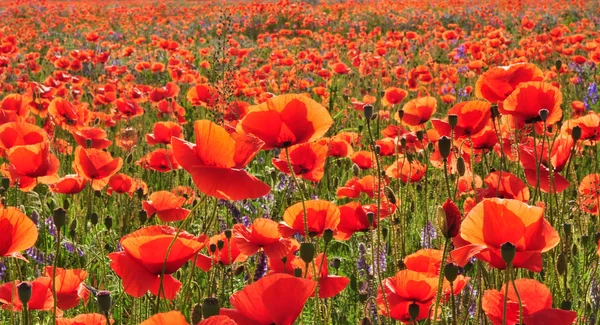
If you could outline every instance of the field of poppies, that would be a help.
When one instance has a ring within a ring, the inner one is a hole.
[[[597,324],[600,320],[600,223],[599,116],[600,4],[596,1],[569,0],[397,1],[226,2],[200,1],[11,1],[0,2],[0,324],[81,325],[133,324],[151,325],[436,324],[552,325]]]

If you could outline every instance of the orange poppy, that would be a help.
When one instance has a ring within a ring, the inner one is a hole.
[[[19,252],[30,248],[36,243],[38,236],[38,229],[31,219],[18,209],[13,207],[8,207],[0,209],[0,232],[3,234],[0,238],[0,256],[9,257],[7,256],[14,257],[27,261]]]
[[[484,180],[486,187],[485,189],[478,189],[478,195],[479,199],[494,197],[519,200],[524,202],[528,202],[530,198],[530,192],[528,187],[521,179],[509,172],[505,171],[495,171],[486,176]]]
[[[533,272],[540,272],[542,268],[542,253],[550,250],[559,243],[560,239],[558,234],[544,217],[544,208],[536,206],[530,206],[518,200],[491,198],[482,201],[472,208],[461,224],[460,235],[454,238],[454,243],[457,248],[450,253],[459,266],[464,266],[473,255],[483,261],[487,262],[493,267],[500,269],[506,269],[506,264],[502,258],[500,251],[503,244],[509,242],[516,247],[516,254],[512,263],[515,268],[525,268]]]
[[[492,103],[496,103],[501,102],[509,96],[520,83],[531,81],[541,81],[543,78],[543,72],[533,64],[527,63],[521,63],[509,66],[497,67],[491,68],[480,76],[476,82],[475,91],[477,97],[485,99]]]
[[[78,175],[83,177],[90,181],[92,186],[96,190],[101,190],[107,185],[110,177],[115,174],[121,169],[123,162],[121,158],[112,158],[110,153],[97,149],[86,149],[80,146],[78,146],[75,151],[75,157],[73,163],[73,168]]]
[[[523,323],[529,325],[544,325],[548,324],[559,325],[570,325],[574,323],[577,317],[577,313],[573,311],[552,308],[552,295],[550,291],[544,284],[532,279],[516,279],[513,284],[516,286],[517,292],[512,285],[508,285],[508,292],[506,306],[506,324],[517,324],[519,321],[519,297],[522,304],[523,315],[522,316]],[[507,284],[504,284],[500,290],[485,290],[482,302],[482,309],[491,322],[495,325],[503,324],[504,312],[505,289]]]
[[[318,144],[328,147],[327,157],[348,157],[354,153],[353,149],[350,143],[343,139],[336,137],[331,138],[323,138],[317,141]]]
[[[293,274],[295,269],[300,269],[302,272],[302,278],[310,279],[318,283],[318,295],[320,299],[331,298],[337,295],[346,288],[350,281],[350,279],[344,276],[330,275],[328,269],[328,261],[326,256],[322,253],[319,253],[307,267],[306,263],[299,257],[291,255],[291,264],[286,266],[285,270],[289,272],[291,269],[291,274]],[[317,272],[315,276],[315,271]]]
[[[241,224],[233,225],[234,239],[241,253],[248,256],[256,254],[261,247],[265,253],[269,258],[280,259],[284,257],[293,245],[292,239],[287,238],[283,238],[278,228],[278,223],[272,220],[264,218],[257,218],[249,228]]]
[[[115,101],[116,112],[115,113],[117,118],[124,116],[126,119],[130,119],[134,117],[144,115],[144,109],[134,100],[124,98],[120,98]]]
[[[74,175],[67,175],[64,177],[59,179],[53,184],[49,185],[50,191],[54,193],[67,194],[76,194],[80,192],[84,189],[87,184],[87,179],[78,175],[72,174]]]
[[[339,207],[340,213],[340,221],[337,227],[337,232],[335,236],[336,240],[348,240],[354,233],[367,231],[371,228],[368,218],[366,214],[367,212],[361,204],[357,202],[351,202]],[[377,228],[377,220],[373,220],[373,227]]]
[[[62,98],[58,97],[51,101],[48,107],[48,112],[51,117],[56,125],[63,127],[73,126],[78,123],[79,117],[79,113],[77,107],[66,100]]]
[[[309,280],[282,273],[278,273],[264,277],[241,290],[233,294],[230,298],[230,303],[234,309],[221,309],[221,315],[227,316],[233,320],[239,325],[268,325],[272,324],[283,325],[292,325],[300,315],[308,298],[313,294],[316,286],[316,282]]]
[[[170,222],[185,220],[191,211],[182,207],[186,200],[184,197],[180,197],[168,191],[158,191],[152,193],[147,201],[142,201],[143,208],[151,218],[155,213],[162,222]]]
[[[264,143],[252,135],[244,135],[237,133],[230,134],[222,127],[208,120],[195,121],[194,127],[196,138],[195,144],[176,138],[172,138],[171,142],[175,158],[182,167],[191,174],[193,180],[199,191],[207,195],[227,200],[238,200],[262,197],[271,191],[269,186],[242,169],[251,161]]]
[[[45,130],[37,126],[26,122],[11,122],[0,125],[0,148],[5,149],[9,149],[15,146],[31,145],[46,142],[49,138]]]
[[[570,183],[567,179],[558,173],[563,169],[567,162],[570,155],[573,144],[573,139],[569,136],[559,136],[553,142],[553,147],[550,153],[550,161],[548,161],[548,147],[541,144],[537,144],[537,149],[533,150],[533,141],[529,141],[529,144],[522,144],[519,146],[520,150],[520,161],[525,173],[526,179],[529,184],[535,188],[538,184],[538,176],[539,178],[539,185],[541,190],[546,193],[558,193],[562,192],[568,188]],[[549,165],[552,165],[552,176],[551,178]],[[536,152],[538,156],[536,160],[535,156]]]
[[[197,106],[213,107],[216,102],[218,98],[218,91],[209,85],[200,84],[190,88],[187,93],[187,99],[192,105]]]
[[[599,215],[600,201],[600,174],[588,174],[581,180],[578,189],[579,196],[578,201],[579,205],[582,209],[584,211],[595,215]]]
[[[325,169],[325,164],[327,157],[327,147],[315,142],[311,143],[304,143],[292,146],[288,150],[293,171],[297,178],[298,177],[315,182],[319,182],[324,175]],[[272,162],[275,167],[286,174],[290,174],[289,165],[287,159],[286,151],[281,151],[279,158],[272,158]]]
[[[196,266],[207,272],[211,269],[213,265],[230,265],[234,263],[242,263],[246,261],[248,257],[244,254],[242,254],[237,246],[236,240],[229,240],[223,232],[219,234],[211,237],[206,241],[205,245],[208,249],[213,245],[217,248],[213,254],[208,250],[209,256],[199,254],[196,261]],[[223,247],[218,250],[219,242],[223,242]]]
[[[57,174],[59,167],[59,160],[54,154],[50,153],[50,146],[48,142],[37,143],[39,144],[17,146],[10,149],[5,153],[10,164],[6,169],[6,173],[14,183],[18,183],[19,188],[24,191],[31,191],[38,183],[47,184],[51,184],[56,182],[59,178]]]
[[[3,98],[0,104],[0,120],[1,124],[8,122],[12,122],[16,121],[21,120],[29,114],[28,102],[27,98],[19,94],[10,94]]]
[[[498,108],[500,113],[513,116],[518,122],[531,123],[541,121],[540,112],[543,108],[549,112],[546,121],[546,125],[552,125],[561,120],[562,116],[562,111],[561,107],[562,101],[562,94],[560,90],[549,83],[535,81],[529,82],[520,83]]]
[[[403,101],[406,97],[408,94],[408,92],[404,90],[399,88],[392,87],[386,89],[384,95],[382,99],[382,104],[385,106],[391,106],[396,105]]]
[[[146,134],[146,140],[149,145],[164,144],[171,144],[171,138],[174,137],[183,139],[182,127],[178,123],[170,122],[158,122],[154,124],[153,133]]]
[[[134,182],[133,178],[127,175],[120,173],[110,176],[108,183],[108,187],[107,192],[110,196],[113,192],[121,194],[127,193],[131,196],[136,189],[134,186]]]
[[[56,325],[107,325],[105,316],[101,314],[94,313],[92,314],[82,314],[78,315],[73,318],[60,318],[56,320]],[[111,320],[111,325],[115,322]]]
[[[148,319],[139,324],[141,325],[189,325],[184,316],[181,312],[177,311],[171,311],[169,312],[159,313],[152,316]]]
[[[322,200],[308,200],[303,203],[299,202],[287,208],[284,213],[283,221],[280,225],[280,231],[284,236],[289,237],[295,233],[299,233],[306,237],[304,226],[304,210],[303,205],[306,209],[306,217],[308,225],[309,236],[321,236],[326,229],[336,230],[337,226],[340,222],[340,210],[336,205],[328,201]]]
[[[437,280],[444,265],[450,262],[450,258],[442,264],[443,253],[441,250],[431,249],[422,249],[405,257],[403,261],[407,269],[413,271],[421,273],[431,278],[435,278]],[[470,278],[460,275],[454,280],[452,288],[448,280],[444,279],[442,288],[445,299],[449,298],[451,294],[458,295],[466,285],[470,279]]]
[[[407,323],[412,321],[409,311],[409,305],[416,304],[419,308],[419,313],[415,319],[416,320],[428,319],[431,314],[430,308],[436,296],[437,288],[437,278],[431,278],[424,274],[410,270],[403,270],[398,272],[395,276],[384,279],[383,287],[379,287],[377,295],[377,304],[379,309],[383,315]],[[389,308],[389,315],[386,306],[386,301]]]
[[[54,302],[53,295],[47,281],[42,278],[39,278],[30,282],[31,286],[31,297],[27,306],[29,310],[53,310],[54,306]],[[0,303],[3,310],[22,311],[23,305],[17,293],[17,285],[22,282],[16,279],[15,281],[6,283],[0,285]]]
[[[360,151],[354,152],[351,156],[351,161],[359,167],[360,169],[364,170],[369,169],[373,166],[373,162],[375,159],[374,155],[371,151]]]
[[[448,115],[454,114],[458,117],[456,126],[454,128],[454,136],[457,138],[462,138],[477,134],[487,126],[491,118],[491,103],[482,101],[467,101],[456,104],[448,111]]]
[[[113,142],[107,139],[107,132],[100,128],[92,127],[84,127],[77,130],[72,133],[75,140],[79,145],[85,148],[89,148],[102,149],[108,148]]]
[[[146,169],[148,169],[160,172],[168,172],[182,168],[178,162],[175,157],[174,153],[171,149],[159,148],[147,154],[135,163]]]
[[[163,290],[163,297],[172,301],[181,287],[181,283],[171,275],[191,259],[204,246],[204,242],[198,241],[196,237],[184,231],[180,232],[171,248],[165,263],[168,249],[175,237],[177,229],[165,226],[150,226],[136,231],[121,238],[120,243],[123,248],[123,252],[116,252],[109,254],[111,269],[122,279],[124,291],[131,296],[138,298],[150,291],[153,295],[158,295],[160,283],[160,276],[164,267]]]
[[[402,108],[403,114],[402,119],[396,112],[395,118],[397,121],[409,126],[418,126],[428,121],[431,117],[436,111],[437,105],[437,100],[433,97],[427,96],[413,99],[406,103]]]
[[[401,156],[398,160],[387,167],[385,172],[388,177],[392,178],[401,179],[401,181],[405,183],[409,183],[418,182],[424,177],[427,170],[427,166],[414,159],[410,162],[408,158]]]
[[[572,130],[575,126],[580,126],[581,132],[580,140],[585,141],[590,141],[590,144],[594,144],[596,141],[600,140],[600,117],[596,112],[592,112],[588,114],[578,118],[569,120],[564,123],[560,131],[571,136]]]
[[[77,306],[82,299],[86,304],[90,294],[83,282],[89,274],[86,271],[78,269],[70,269],[56,268],[56,287],[57,307],[63,310],[71,309]],[[46,280],[51,291],[53,287],[52,283],[53,267],[47,266],[45,270],[46,277],[40,279]]]
[[[372,175],[368,175],[360,179],[357,176],[347,181],[344,186],[337,189],[337,198],[358,198],[361,193],[366,193],[368,197],[373,198],[375,189],[379,186],[377,184],[378,180]]]
[[[289,94],[271,98],[265,102],[258,105],[249,107],[249,111],[237,126],[238,131],[253,134],[265,143],[262,149],[267,150],[275,148],[283,148],[302,143],[315,141],[320,138],[326,133],[333,123],[331,116],[325,107],[308,97],[298,94]]]
[[[178,95],[180,90],[179,86],[174,82],[168,82],[164,87],[156,88],[155,88],[149,93],[149,97],[148,97],[151,101],[156,103],[161,101],[167,98],[172,98]]]

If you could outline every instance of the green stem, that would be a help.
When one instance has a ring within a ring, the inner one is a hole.
[[[57,227],[56,243],[55,252],[55,258],[53,263],[52,286],[52,291],[54,303],[53,308],[53,324],[56,324],[57,314],[57,304],[56,281],[56,271],[59,258],[60,250],[61,232],[61,228]]]
[[[310,243],[309,231],[307,217],[307,212],[305,202],[306,200],[303,192],[292,166],[288,147],[285,147],[285,153],[289,171],[301,197],[301,202],[303,210],[304,235],[305,241]]]
[[[434,311],[434,320],[433,325],[437,324],[437,311],[439,306],[443,284],[444,277],[444,273],[442,269],[441,268],[439,273],[438,280],[438,286],[436,296],[436,300],[434,306],[433,313]],[[448,252],[449,243],[450,239],[449,238],[445,238],[444,247],[442,257],[442,264],[440,265],[444,265]]]
[[[513,269],[512,264],[510,264],[507,269],[510,274],[511,281],[513,286],[513,288],[517,297],[518,302],[519,306],[519,323],[517,324],[523,324],[523,318],[522,320],[523,314],[523,307],[520,295],[516,286],[515,279],[516,278],[512,275]],[[506,310],[506,300],[505,302],[505,312]],[[507,284],[507,288],[508,286],[508,282]]]

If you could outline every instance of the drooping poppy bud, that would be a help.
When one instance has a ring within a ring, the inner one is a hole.
[[[99,308],[105,315],[109,315],[108,314],[112,306],[112,302],[111,295],[109,291],[102,290],[97,292],[96,295],[97,300]]]

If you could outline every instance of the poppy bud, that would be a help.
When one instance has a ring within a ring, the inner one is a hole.
[[[388,234],[388,228],[382,228],[381,231],[381,233],[383,237],[383,239],[386,239]]]
[[[556,60],[555,65],[556,70],[558,70],[555,72],[560,73],[560,71],[562,67],[562,61],[560,60]]]
[[[539,110],[539,116],[541,120],[542,121],[546,121],[548,117],[549,113],[550,112],[546,109],[543,109]]]
[[[220,250],[222,250],[224,246],[224,241],[222,240],[218,240],[217,243],[217,248]]]
[[[192,310],[192,322],[193,324],[197,324],[201,322],[202,320],[202,307],[199,303],[195,304]]]
[[[582,130],[580,126],[574,126],[571,133],[572,138],[575,142],[579,140],[580,139],[582,134]]]
[[[402,259],[401,259],[397,261],[396,265],[398,269],[398,271],[404,270],[406,269],[406,265]]]
[[[68,210],[70,206],[70,203],[68,199],[66,197],[63,201],[63,208],[66,210]]]
[[[97,214],[98,213],[92,212],[88,217],[88,218],[94,226],[98,223],[99,217]]]
[[[398,113],[398,117],[399,121],[402,121],[404,113],[404,112],[403,110],[399,110]]]
[[[367,301],[368,297],[368,293],[364,292],[360,292],[359,295],[359,300],[361,303],[365,303]]]
[[[102,195],[102,191],[94,191],[94,193],[95,197],[96,197],[100,198]]]
[[[597,243],[598,243],[598,242],[600,239],[600,232],[596,232],[598,233],[595,233],[594,238],[594,242]]]
[[[463,177],[466,171],[466,167],[464,158],[462,156],[458,158],[456,163],[458,175]]]
[[[562,276],[565,272],[567,267],[566,255],[563,253],[565,252],[561,252],[558,257],[556,266],[558,274]]]
[[[144,189],[140,187],[136,189],[136,194],[139,200],[143,199],[144,195]]]
[[[299,278],[302,277],[302,273],[303,273],[301,268],[295,268],[294,271],[294,276]]]
[[[96,298],[98,303],[99,309],[106,315],[108,315],[112,305],[112,301],[111,296],[109,291],[101,290],[103,291],[98,291],[96,294]]]
[[[439,150],[442,157],[442,158],[446,159],[449,157],[451,148],[451,143],[450,138],[446,136],[443,136],[439,138],[438,143]]]
[[[208,318],[212,316],[219,315],[220,313],[220,306],[219,302],[217,298],[205,298],[202,304],[202,314],[204,318]]]
[[[148,217],[147,212],[144,210],[140,210],[138,213],[138,218],[141,224],[143,224],[147,221]]]
[[[378,156],[380,154],[381,150],[381,146],[377,145],[375,147],[375,152]]]
[[[235,269],[233,274],[235,275],[233,276],[238,276],[244,272],[245,270],[245,269],[244,265],[241,265],[239,266]]]
[[[131,164],[133,160],[133,155],[130,154],[126,156],[126,160],[125,158],[127,164]]]
[[[360,171],[360,168],[355,162],[352,166],[352,171],[354,176],[357,177],[359,175]]]
[[[374,213],[370,211],[366,213],[366,215],[369,225],[371,225],[372,227],[374,220]]]
[[[451,283],[455,281],[458,275],[459,270],[457,265],[453,263],[447,263],[444,267],[444,275],[447,281],[451,282]]]
[[[327,244],[333,239],[333,234],[334,234],[332,229],[326,229],[323,234],[323,238],[326,245]]]
[[[392,189],[388,186],[387,185],[384,189],[384,193],[386,197],[390,203],[395,205],[397,203],[395,194]]]
[[[372,119],[373,111],[373,106],[369,104],[367,104],[363,106],[363,110],[364,116],[367,121],[369,121]]]
[[[10,184],[10,179],[6,177],[3,177],[1,183],[2,187],[6,189],[9,188]]]
[[[21,282],[21,283],[17,285],[18,295],[19,299],[22,303],[23,305],[27,305],[31,298],[32,294],[32,286],[30,282]]]
[[[411,318],[411,320],[417,320],[415,319],[419,316],[420,310],[420,309],[419,305],[413,302],[413,303],[410,304],[408,310],[409,308],[409,315]]]
[[[400,144],[402,148],[405,148],[406,146],[406,142],[407,142],[406,138],[401,138],[400,140]]]
[[[53,221],[55,226],[60,229],[61,228],[63,227],[66,222],[66,210],[62,208],[56,208],[53,213]]]
[[[360,133],[361,133],[363,129],[363,125],[361,124],[359,124],[357,128],[359,134]]]
[[[453,238],[458,235],[462,217],[460,211],[456,205],[451,199],[447,199],[441,207],[438,207],[438,220],[441,231],[445,238]]]
[[[572,306],[572,302],[568,300],[565,300],[561,302],[560,307],[561,310],[571,310]]]
[[[361,325],[371,325],[373,324],[371,320],[367,317],[364,317],[361,322]]]
[[[104,220],[104,224],[108,231],[109,230],[112,228],[113,222],[113,218],[110,216],[106,216]]]
[[[429,142],[427,145],[427,150],[431,152],[433,152],[435,148],[434,144],[433,142]]]
[[[416,136],[419,141],[422,142],[424,138],[424,131],[422,130],[420,130],[416,132]]]
[[[209,245],[209,251],[213,254],[215,253],[217,249],[217,245],[213,243]]]
[[[313,260],[315,253],[315,248],[314,244],[305,242],[300,245],[300,256],[303,261],[308,264],[309,263]]]
[[[454,114],[449,114],[448,117],[448,122],[451,128],[454,129],[458,122],[458,115]]]
[[[505,243],[501,245],[501,254],[502,258],[507,265],[512,263],[515,257],[516,253],[516,246],[513,244],[509,242],[505,242]]]
[[[332,267],[337,270],[341,265],[341,259],[337,257],[336,257],[332,259]]]
[[[563,223],[563,228],[565,235],[566,238],[570,239],[571,235],[571,231],[572,227],[570,223],[565,223],[564,225]]]
[[[231,239],[232,235],[232,230],[230,229],[226,229],[224,232],[224,234],[227,239]]]
[[[575,244],[573,244],[572,247],[572,255],[578,255],[578,246]]]

